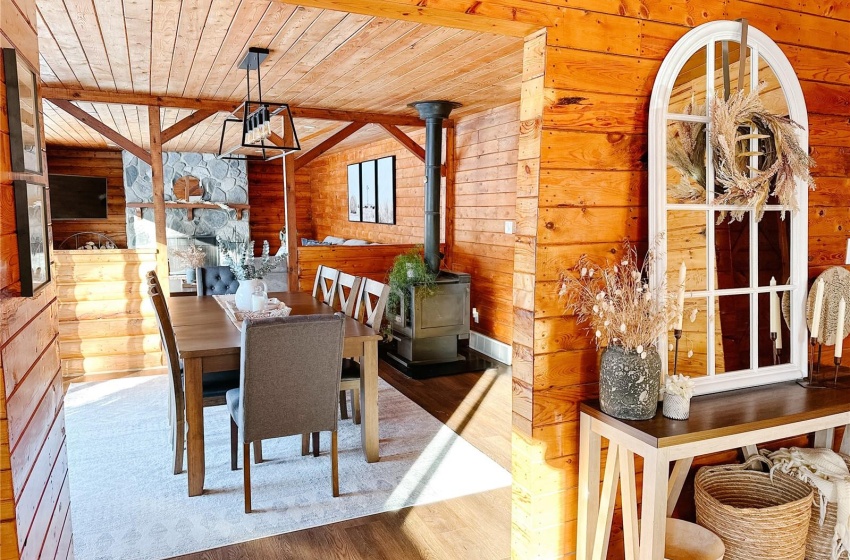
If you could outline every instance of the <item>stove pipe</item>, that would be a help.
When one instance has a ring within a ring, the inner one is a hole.
[[[448,117],[452,110],[461,106],[459,103],[447,101],[420,101],[408,105],[417,110],[421,119],[425,120],[426,135],[425,142],[425,215],[424,242],[424,255],[426,266],[430,272],[435,274],[439,272],[442,255],[439,250],[440,234],[440,196],[442,157],[442,121]]]

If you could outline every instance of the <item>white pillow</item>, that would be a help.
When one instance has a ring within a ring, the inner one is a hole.
[[[367,241],[359,239],[350,239],[346,241],[341,245],[354,246],[359,246],[366,245],[370,244]]]
[[[345,240],[344,238],[331,236],[326,236],[323,241],[324,243],[337,244],[344,244]]]

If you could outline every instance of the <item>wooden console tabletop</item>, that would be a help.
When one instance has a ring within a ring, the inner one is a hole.
[[[627,559],[663,560],[666,519],[671,515],[695,456],[742,447],[747,455],[758,452],[756,444],[814,432],[816,448],[833,446],[835,427],[850,425],[850,389],[805,389],[792,382],[696,397],[692,400],[689,420],[680,421],[663,418],[660,404],[655,418],[644,421],[628,421],[616,419],[602,412],[597,401],[586,401],[580,407],[579,500],[576,560],[600,560],[606,557],[618,485],[622,496],[624,536]],[[634,460],[635,453],[644,457],[642,521],[639,535]],[[601,493],[600,488],[602,438],[608,439],[608,450]],[[850,430],[846,430],[840,446],[843,453],[850,451]]]

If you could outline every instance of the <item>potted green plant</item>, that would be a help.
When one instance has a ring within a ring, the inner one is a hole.
[[[420,297],[427,297],[433,295],[436,285],[436,274],[429,271],[422,256],[421,247],[417,246],[405,253],[398,255],[393,262],[393,266],[389,272],[388,282],[390,289],[387,305],[387,316],[400,314],[403,295],[409,294],[411,286],[418,286],[417,293]]]

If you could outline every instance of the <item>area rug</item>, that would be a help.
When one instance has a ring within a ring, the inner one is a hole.
[[[74,549],[76,560],[105,559],[160,559],[424,503],[433,502],[507,486],[512,482],[509,473],[386,383],[379,381],[380,462],[367,465],[361,452],[359,427],[349,421],[339,421],[340,498],[331,497],[329,434],[322,434],[321,457],[300,456],[300,436],[263,441],[264,462],[251,468],[254,514],[243,513],[242,472],[229,469],[229,418],[224,406],[205,408],[206,452],[205,495],[188,498],[186,474],[171,475],[169,432],[166,421],[167,379],[160,375],[72,385],[65,400]]]

